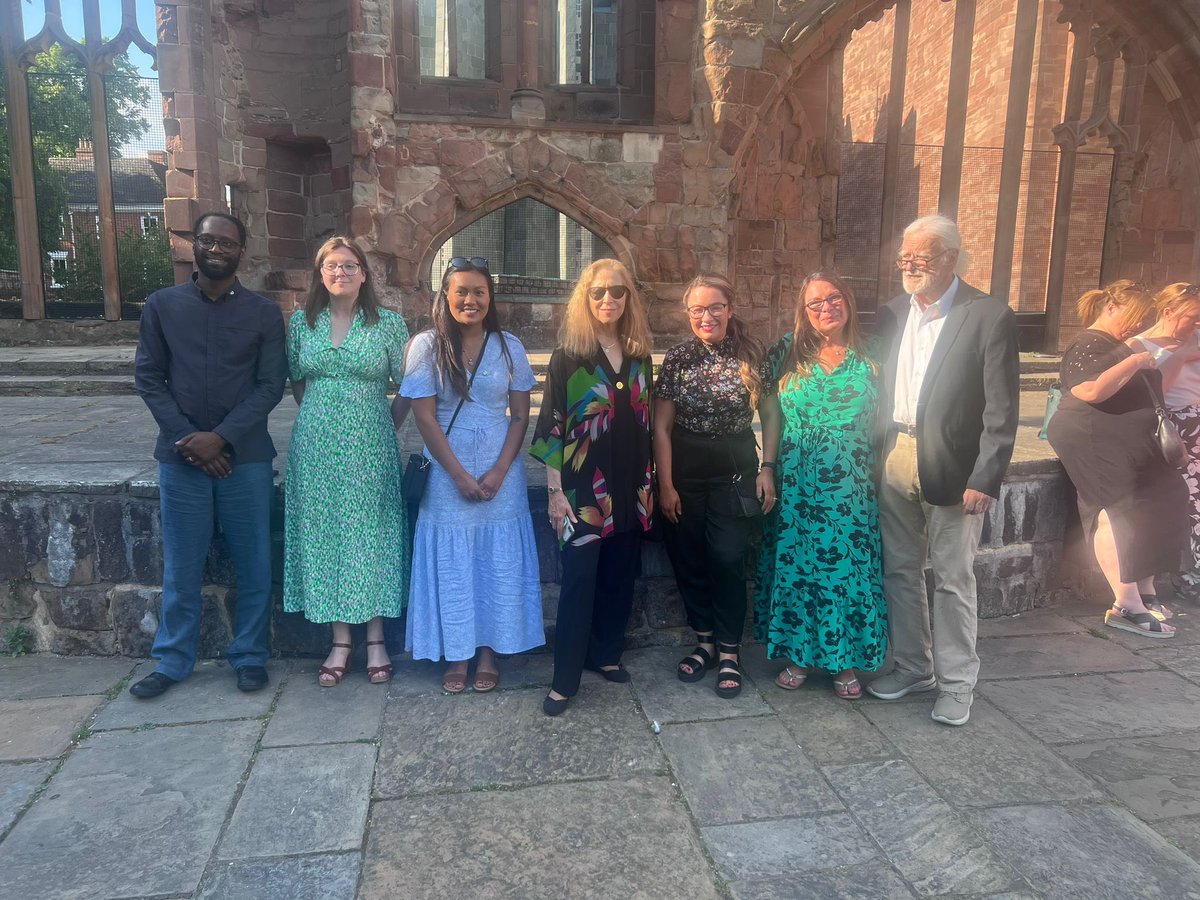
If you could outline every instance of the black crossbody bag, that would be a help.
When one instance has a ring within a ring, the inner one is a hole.
[[[406,502],[416,504],[420,502],[426,490],[432,461],[422,453],[414,453],[409,456],[402,478],[401,487],[402,497]],[[487,332],[476,363],[471,372],[468,382],[468,394],[483,358],[491,332]],[[465,397],[461,397],[454,413],[444,432],[448,436],[465,402]]]

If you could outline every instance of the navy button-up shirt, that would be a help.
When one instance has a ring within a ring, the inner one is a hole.
[[[192,282],[158,290],[147,299],[141,317],[135,367],[135,386],[161,428],[153,456],[160,462],[186,464],[174,443],[194,431],[214,431],[227,441],[233,463],[264,462],[275,457],[275,449],[266,427],[269,413],[281,400],[287,375],[285,329],[278,305],[235,282],[231,290],[215,300],[204,295],[193,276]]]

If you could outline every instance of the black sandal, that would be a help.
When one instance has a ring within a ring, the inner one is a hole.
[[[730,699],[737,697],[742,689],[742,676],[739,659],[720,659],[717,668],[716,692],[719,697]],[[717,643],[718,653],[733,654],[740,654],[740,645]],[[723,687],[722,682],[735,682],[733,687]]]
[[[677,665],[677,675],[680,681],[687,683],[693,683],[702,680],[708,669],[714,665],[714,657],[702,647],[698,645],[692,653],[681,660]],[[697,634],[700,643],[713,643],[712,639],[704,642],[705,635]],[[691,668],[690,674],[683,669],[685,665]],[[709,639],[714,636],[708,635]]]

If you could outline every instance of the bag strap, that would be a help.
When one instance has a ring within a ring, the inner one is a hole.
[[[732,483],[737,484],[742,480],[742,476],[738,469],[736,459],[729,444],[726,442],[726,450],[731,462],[731,468],[733,472]],[[757,454],[759,447],[757,436],[754,436],[754,442]]]
[[[491,332],[485,332],[485,337],[474,366],[471,371],[468,383],[468,394],[483,359]],[[453,415],[448,425],[445,430],[445,434],[448,436],[462,408],[465,401],[465,396],[460,399]]]
[[[1141,370],[1139,373],[1150,396],[1152,404],[1157,414],[1161,417],[1166,417],[1165,402],[1160,402],[1158,393],[1154,388],[1153,382],[1149,379],[1145,371]]]

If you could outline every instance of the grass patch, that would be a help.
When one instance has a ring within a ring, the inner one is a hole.
[[[133,677],[132,672],[105,691],[104,695],[107,700],[111,701],[116,699],[130,683]]]
[[[87,723],[78,727],[71,735],[71,744],[78,744],[89,738],[93,732],[90,723]]]
[[[8,627],[0,638],[5,654],[14,657],[23,656],[32,651],[34,643],[34,633],[28,626],[21,624],[16,624]]]

